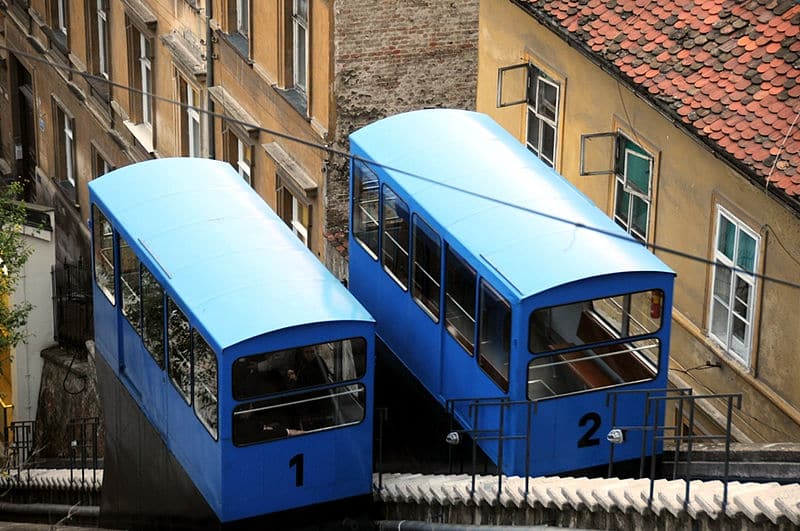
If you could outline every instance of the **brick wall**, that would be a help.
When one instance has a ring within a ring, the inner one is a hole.
[[[336,111],[335,146],[346,151],[348,133],[380,118],[406,111],[430,107],[474,109],[476,94],[479,0],[335,0],[334,54]],[[327,229],[330,233],[347,229],[347,160],[341,156],[332,156],[326,190]]]

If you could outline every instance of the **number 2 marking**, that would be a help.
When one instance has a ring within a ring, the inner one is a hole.
[[[296,467],[295,479],[295,483],[297,487],[303,486],[304,457],[304,454],[300,453],[292,457],[289,461],[289,468]]]
[[[601,418],[599,414],[595,412],[590,412],[581,417],[578,425],[582,427],[588,423],[590,425],[584,434],[579,440],[577,444],[578,448],[597,446],[601,443],[598,437],[593,437],[599,428],[601,423]]]

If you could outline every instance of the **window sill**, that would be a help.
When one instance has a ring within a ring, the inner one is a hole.
[[[308,113],[307,96],[304,94],[293,88],[287,89],[283,89],[275,87],[275,90],[299,113],[307,120],[309,120]]]
[[[153,154],[154,152],[152,130],[150,126],[143,123],[135,124],[130,121],[124,121],[124,125],[136,140],[148,153]]]
[[[249,66],[253,66],[255,62],[249,57],[249,43],[248,38],[241,34],[237,33],[230,34],[220,30],[218,33],[220,35],[221,39],[228,43],[236,52]]]

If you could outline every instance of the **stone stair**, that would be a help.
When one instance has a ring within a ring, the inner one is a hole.
[[[633,529],[652,528],[680,528],[687,526],[702,529],[734,528],[739,529],[758,529],[775,526],[790,528],[800,525],[800,484],[733,482],[728,483],[727,499],[723,508],[724,484],[718,480],[709,481],[695,480],[690,483],[689,497],[685,498],[686,482],[681,479],[674,480],[658,479],[653,482],[653,496],[650,500],[651,481],[647,479],[592,478],[578,477],[544,477],[530,478],[527,493],[523,477],[504,477],[498,494],[498,476],[476,476],[474,494],[470,475],[385,474],[382,478],[383,489],[377,489],[378,479],[375,475],[375,498],[382,506],[388,518],[395,519],[425,519],[424,515],[437,516],[442,523],[461,524],[557,525],[569,527]]]

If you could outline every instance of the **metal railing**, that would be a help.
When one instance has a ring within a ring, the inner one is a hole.
[[[475,495],[476,479],[477,452],[479,441],[497,441],[497,458],[496,462],[498,479],[497,494],[498,500],[502,491],[504,460],[504,446],[507,441],[520,440],[525,441],[525,464],[524,468],[525,480],[525,498],[529,493],[529,485],[531,458],[531,440],[532,418],[538,411],[538,402],[526,400],[520,401],[513,401],[505,397],[494,397],[488,398],[477,397],[473,398],[447,399],[446,408],[451,421],[451,429],[447,437],[447,441],[451,446],[449,453],[452,457],[452,447],[460,442],[460,434],[465,434],[469,436],[472,442],[471,496]],[[513,408],[524,409],[526,416],[525,433],[506,433],[506,414]],[[497,428],[479,429],[480,411],[489,408],[497,408]],[[471,419],[472,429],[455,429],[456,415],[456,408],[458,404],[467,404],[467,414]],[[451,474],[453,463],[450,458],[449,466]]]
[[[74,474],[76,470],[80,470],[81,482],[85,483],[87,471],[92,471],[92,482],[97,482],[97,471],[99,467],[98,446],[99,417],[86,417],[71,420],[68,425],[70,440],[70,481],[75,482]]]
[[[650,483],[648,505],[653,503],[656,475],[656,447],[666,441],[675,442],[672,477],[676,479],[680,451],[685,442],[687,451],[685,463],[686,469],[684,476],[685,486],[683,505],[685,510],[689,504],[692,475],[692,453],[694,444],[699,441],[724,441],[725,446],[722,477],[723,491],[721,506],[721,511],[725,511],[727,506],[730,465],[730,451],[733,408],[741,409],[742,393],[728,393],[695,395],[690,388],[676,388],[672,389],[609,391],[607,395],[606,404],[612,403],[612,430],[619,430],[622,434],[632,431],[642,432],[642,443],[639,461],[639,478],[644,477],[644,466],[650,452],[650,469],[648,476]],[[726,405],[726,423],[724,433],[716,435],[695,434],[695,414],[698,402],[702,400],[723,400]],[[642,425],[616,425],[616,415],[619,395],[636,393],[644,395]],[[660,418],[660,411],[673,402],[677,403],[675,423],[671,425]],[[615,444],[612,440],[609,459],[608,478],[613,474]],[[683,420],[688,406],[688,425],[684,431]]]

